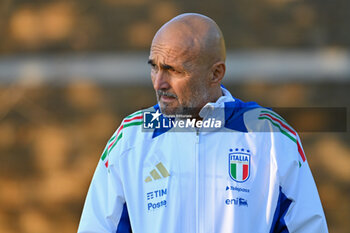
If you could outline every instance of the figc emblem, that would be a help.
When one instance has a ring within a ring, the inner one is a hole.
[[[244,182],[249,179],[250,173],[250,151],[248,150],[240,149],[236,148],[235,151],[231,149],[230,148],[229,159],[229,174],[231,178],[237,182]]]

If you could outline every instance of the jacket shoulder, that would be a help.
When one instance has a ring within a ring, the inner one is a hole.
[[[119,127],[115,131],[112,136],[108,141],[100,159],[105,163],[106,167],[108,167],[108,162],[110,156],[118,151],[118,153],[122,153],[135,145],[136,140],[142,132],[143,116],[144,111],[154,111],[154,107],[149,108],[140,110],[133,113],[125,117],[122,121]]]
[[[282,133],[287,132],[292,134],[296,136],[296,132],[283,117],[278,114],[271,109],[267,108],[259,107],[261,108],[252,109],[246,112],[244,116],[244,121],[248,130],[248,132],[280,132]]]
[[[244,117],[244,121],[247,128],[248,132],[257,132],[274,133],[273,135],[286,143],[285,145],[287,145],[294,149],[300,156],[299,158],[305,163],[306,159],[300,140],[299,136],[295,129],[282,117],[278,114],[272,110],[267,108],[257,108],[246,112]]]
[[[144,136],[149,135],[149,132],[143,130],[144,117],[144,113],[153,112],[155,111],[155,106],[143,109],[142,109],[131,114],[127,116],[123,119],[121,124],[115,134],[118,135],[123,138],[127,147],[132,147],[140,136]]]
[[[227,128],[236,131],[244,132],[248,132],[248,130],[244,120],[244,115],[245,117],[246,113],[250,111],[260,107],[257,103],[253,102],[244,102],[238,99],[233,100],[235,101],[225,102],[225,128]]]

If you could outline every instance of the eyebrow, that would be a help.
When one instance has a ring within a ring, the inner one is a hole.
[[[174,69],[174,67],[170,65],[164,64],[159,65],[163,68],[161,69],[167,70]],[[151,59],[149,59],[147,63],[151,65],[154,65],[155,64],[153,60]]]
[[[148,62],[147,63],[151,65],[155,64],[154,63],[154,62],[152,59],[148,59]]]

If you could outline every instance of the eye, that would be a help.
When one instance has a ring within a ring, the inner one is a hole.
[[[181,72],[173,68],[170,68],[169,71],[175,74],[181,74]]]
[[[151,67],[152,72],[153,71],[157,71],[158,69],[158,67],[155,63],[151,62],[149,64]]]
[[[168,65],[163,65],[162,68],[168,72],[174,74],[180,74],[181,72],[176,69],[172,66]]]
[[[152,68],[156,68],[156,64],[151,60],[149,60],[148,63]]]
[[[151,65],[151,70],[154,72],[158,72],[159,69],[157,65],[156,64],[152,64],[154,65]]]

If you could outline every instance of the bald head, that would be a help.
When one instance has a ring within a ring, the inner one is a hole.
[[[207,102],[215,102],[222,94],[220,84],[225,72],[225,48],[223,36],[217,24],[211,19],[203,15],[190,13],[192,14],[182,14],[174,18],[162,26],[156,34],[152,42],[149,59],[149,63],[152,67],[151,74],[153,85],[156,92],[158,101],[162,112],[167,114],[182,113],[198,116],[198,109],[202,108]]]
[[[168,43],[175,42],[173,46],[178,46],[186,50],[187,54],[201,58],[202,62],[206,62],[211,65],[219,61],[225,62],[226,57],[225,42],[221,30],[213,20],[206,16],[200,14],[190,13],[185,13],[177,16],[165,24],[159,29],[154,38],[152,44],[155,42]]]

